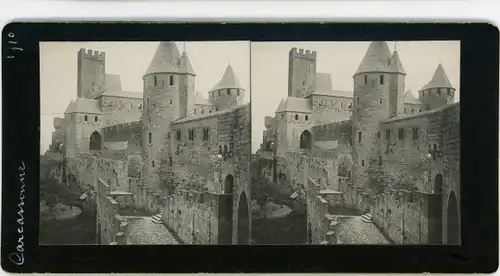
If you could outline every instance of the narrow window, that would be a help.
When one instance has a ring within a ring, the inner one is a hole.
[[[240,90],[237,90],[237,96],[240,96]]]
[[[413,115],[414,111],[414,108],[411,108],[411,112]]]
[[[153,160],[152,163],[152,167],[155,167],[155,164]]]
[[[169,100],[169,104],[172,105],[173,101],[171,100]]]
[[[390,129],[387,129],[386,132],[386,140],[388,140],[389,142],[391,134],[390,132]]]
[[[157,76],[155,76],[153,77],[154,81],[154,86],[157,86]]]
[[[362,160],[362,167],[364,167],[365,163],[364,165],[364,160]]]
[[[296,113],[295,118],[295,120],[298,120],[298,115]]]
[[[380,102],[381,105],[383,102],[383,100],[381,98],[379,102]]]
[[[379,130],[377,133],[377,138],[381,139],[380,138],[381,135]]]
[[[210,108],[209,113],[212,113],[212,109],[211,110]]]
[[[230,89],[227,89],[227,95],[231,95]]]
[[[170,78],[170,85],[174,85],[174,76],[171,75]]]
[[[358,143],[361,143],[362,139],[362,133],[360,132],[358,132]]]
[[[152,133],[149,133],[148,135],[148,139],[149,143],[152,143]]]
[[[419,129],[415,127],[416,128],[412,128],[412,136],[413,140],[418,140],[419,134]]]
[[[150,104],[150,102],[148,97],[146,101],[147,103],[146,104],[148,109],[150,105],[149,102]]]
[[[219,145],[219,154],[222,154],[222,147],[223,146]]]
[[[364,77],[364,84],[367,85],[368,81],[366,74]]]
[[[384,83],[384,75],[381,75],[380,78],[380,84],[383,85]]]
[[[308,115],[305,115],[305,120],[308,121]]]
[[[403,140],[404,138],[404,129],[398,129],[398,138],[399,140]]]
[[[172,166],[173,161],[171,156],[169,156],[169,165]]]
[[[99,121],[98,120],[98,117],[96,115],[95,117],[95,122]]]
[[[382,158],[383,157],[379,156],[379,165],[382,165]]]
[[[177,141],[180,141],[181,139],[181,131],[179,130],[177,130],[176,135],[177,137]]]
[[[194,109],[194,113],[195,115],[197,111],[195,110],[197,109]]]
[[[88,121],[88,116],[86,114],[84,117],[85,122],[86,121]]]
[[[357,99],[357,105],[359,108],[359,97],[357,97],[356,101]]]

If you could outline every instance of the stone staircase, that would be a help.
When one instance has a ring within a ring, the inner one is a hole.
[[[153,222],[154,223],[159,224],[163,224],[162,215],[161,213],[157,214],[156,214],[151,217],[151,219]]]
[[[365,213],[367,214],[363,214],[361,217],[361,220],[366,223],[373,223],[372,216],[370,213]]]

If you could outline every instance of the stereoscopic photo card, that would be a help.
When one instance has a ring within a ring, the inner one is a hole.
[[[175,272],[494,272],[498,265],[498,29],[489,24],[357,23],[210,23],[15,23],[3,27],[3,127],[2,267],[9,272],[130,272],[134,273]]]

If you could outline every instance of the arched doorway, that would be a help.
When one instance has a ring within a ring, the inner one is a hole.
[[[242,192],[240,196],[239,202],[238,213],[238,244],[249,244],[250,242],[250,233],[249,229],[250,225],[249,216],[249,210],[248,201],[245,192]]]
[[[460,243],[460,239],[459,232],[460,234],[459,223],[459,219],[458,206],[455,194],[454,192],[451,192],[450,196],[449,196],[447,212],[447,244],[458,244]]]
[[[300,149],[311,149],[312,147],[312,137],[311,133],[307,130],[306,130],[304,131],[303,131],[300,137]]]
[[[95,131],[91,134],[90,139],[89,149],[92,150],[101,150],[102,148],[102,138],[100,134],[96,131]]]
[[[433,192],[436,193],[442,193],[443,178],[442,174],[437,174],[434,179]]]
[[[220,196],[219,209],[219,231],[218,236],[219,244],[232,244],[233,224],[233,197],[234,177],[231,175],[227,175],[224,181],[224,185],[223,190]]]

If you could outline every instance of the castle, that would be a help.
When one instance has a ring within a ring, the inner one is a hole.
[[[409,91],[405,91],[406,73],[396,49],[391,53],[386,42],[376,41],[371,43],[353,76],[353,92],[332,90],[331,75],[316,72],[317,52],[293,48],[289,53],[289,71],[288,98],[280,103],[273,117],[266,117],[262,143],[258,153],[261,165],[261,176],[272,182],[306,192],[308,221],[307,230],[309,243],[339,243],[338,231],[345,219],[334,212],[339,208],[353,208],[363,214],[364,220],[372,221],[388,239],[396,243],[439,243],[460,244],[460,104],[454,103],[455,89],[450,82],[443,67],[440,63],[431,80],[420,89],[418,99]]]
[[[50,153],[60,152],[63,156],[64,166],[59,172],[60,180],[89,195],[95,195],[97,210],[96,236],[99,244],[131,244],[135,237],[128,237],[127,225],[132,223],[122,211],[131,208],[146,210],[175,234],[179,243],[218,244],[249,243],[251,228],[249,196],[250,128],[249,104],[243,102],[245,93],[232,67],[228,65],[222,77],[209,92],[208,100],[195,90],[196,74],[185,49],[181,54],[174,42],[161,42],[158,47],[143,78],[144,88],[143,93],[123,91],[120,76],[106,73],[104,52],[81,49],[78,53],[78,73],[77,98],[68,105],[64,118],[55,118],[52,143],[49,149]]]

